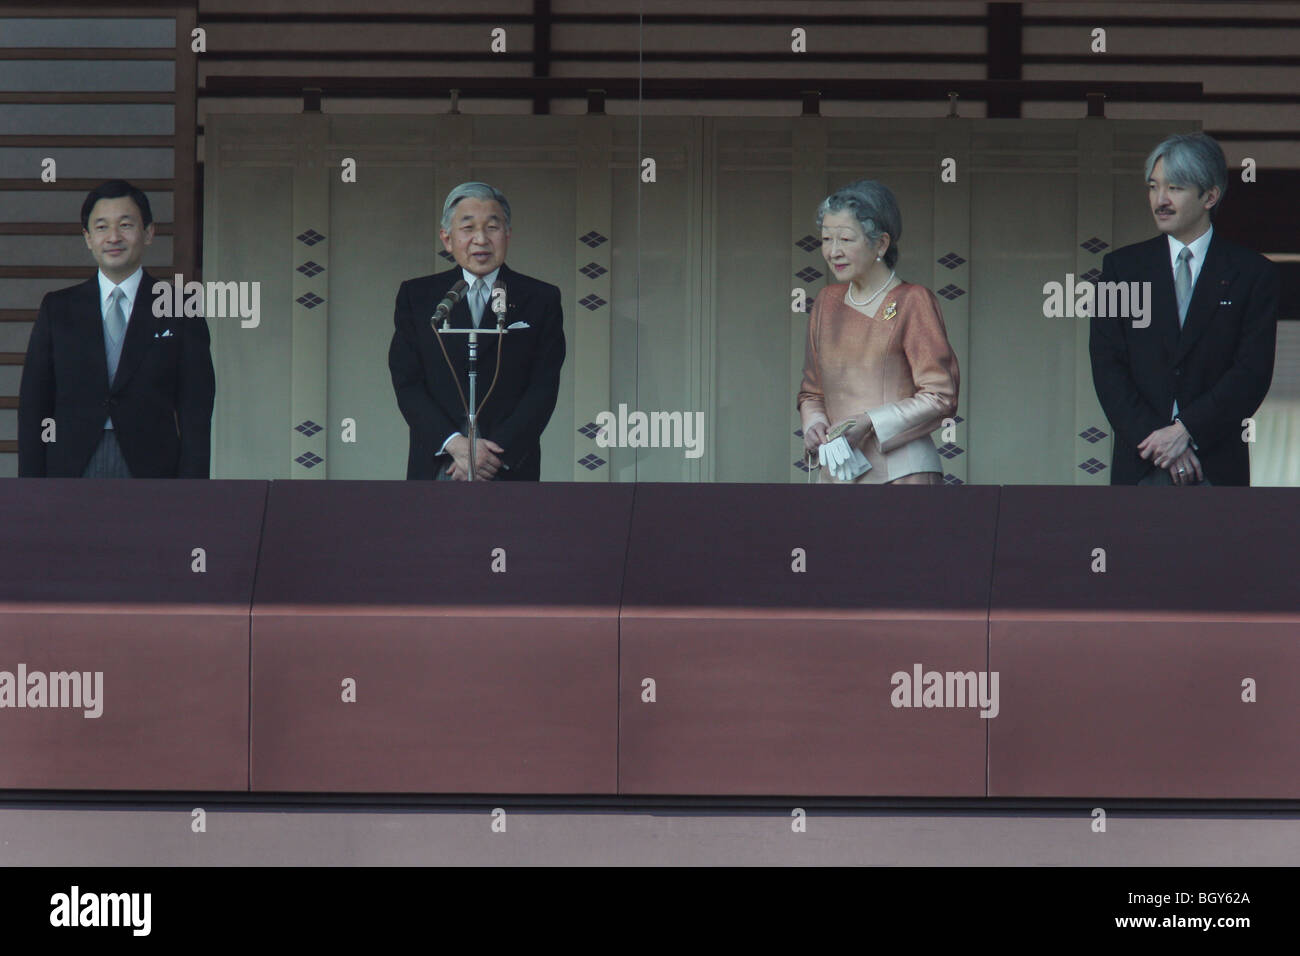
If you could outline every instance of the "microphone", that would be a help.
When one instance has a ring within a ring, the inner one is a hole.
[[[504,325],[506,310],[506,287],[502,278],[499,275],[494,284],[490,298],[491,305],[495,314],[498,328],[500,328]]]
[[[454,284],[436,308],[431,320],[431,324],[436,329],[439,323],[445,323],[452,308],[463,298],[469,284],[462,278]]]

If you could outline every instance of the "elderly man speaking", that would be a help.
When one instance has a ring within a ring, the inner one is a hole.
[[[565,350],[559,288],[512,270],[504,263],[511,233],[511,208],[504,194],[488,184],[471,182],[454,187],[445,201],[439,236],[458,266],[445,272],[404,281],[397,292],[389,365],[398,404],[409,427],[408,479],[467,480],[470,470],[466,405],[469,395],[466,335],[442,335],[441,343],[430,319],[456,283],[463,279],[468,288],[447,314],[450,329],[495,328],[494,307],[504,307],[506,336],[482,335],[478,347],[478,435],[474,473],[475,479],[533,481],[540,478],[540,437],[555,407]]]

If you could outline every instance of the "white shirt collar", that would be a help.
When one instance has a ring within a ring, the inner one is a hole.
[[[470,287],[472,288],[474,284],[480,277],[470,272],[462,267],[463,277]],[[493,286],[500,272],[501,268],[500,266],[484,278],[489,288]]]
[[[123,305],[128,321],[132,313],[135,301],[143,276],[143,269],[141,265],[134,273],[119,284],[115,285],[102,271],[97,271],[98,282],[100,294],[101,314],[106,313],[112,291],[116,288],[121,288],[125,298]]]

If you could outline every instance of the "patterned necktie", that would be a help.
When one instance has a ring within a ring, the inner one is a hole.
[[[127,324],[127,319],[124,306],[125,294],[120,288],[115,288],[111,294],[106,319],[106,335],[108,375],[110,384],[115,377],[121,355],[123,339]]]
[[[1191,271],[1189,263],[1192,256],[1190,249],[1185,246],[1179,253],[1175,273],[1175,290],[1179,315],[1180,329],[1184,324],[1190,301],[1192,289]]]

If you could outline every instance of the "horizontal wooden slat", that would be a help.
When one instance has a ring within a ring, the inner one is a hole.
[[[0,190],[19,190],[42,191],[58,190],[86,192],[97,187],[103,183],[103,179],[83,178],[61,178],[55,183],[45,183],[30,177],[22,178],[0,178]],[[157,178],[153,179],[131,179],[132,184],[145,191],[173,191],[175,187],[175,180],[170,178]]]
[[[442,62],[482,63],[533,62],[535,54],[529,51],[499,53],[452,51],[408,51],[351,49],[325,51],[277,50],[214,51],[203,55],[206,62],[267,62],[313,60],[327,62],[425,62],[434,58]],[[744,52],[650,51],[618,50],[550,52],[549,59],[552,63],[612,62],[685,63],[762,63],[785,62],[812,65],[863,62],[864,54],[823,52],[800,54],[782,51]],[[1106,65],[1200,66],[1206,65],[1251,67],[1300,65],[1300,56],[1261,54],[1108,54],[1105,58]],[[890,51],[872,53],[869,58],[872,63],[982,64],[988,61],[987,53]],[[1074,64],[1097,67],[1098,59],[1096,54],[1025,54],[1020,59],[1023,64]]]
[[[532,63],[537,55],[530,51],[495,53],[485,52],[406,50],[408,51],[346,49],[325,51],[273,50],[214,51],[202,55],[205,62],[282,61],[315,60],[329,62],[427,62],[434,59],[440,62],[499,64],[505,62]],[[553,62],[689,62],[716,63],[720,62],[755,63],[787,62],[804,64],[861,63],[865,56],[859,52],[802,54],[780,51],[734,53],[683,51],[646,53],[630,48],[619,51],[580,51],[552,52],[548,58]],[[983,53],[955,53],[899,52],[872,52],[869,59],[874,63],[986,63],[987,55]]]
[[[77,279],[85,279],[92,268],[88,266],[0,266],[0,278],[20,278],[43,279],[47,278],[58,279],[64,278]],[[167,274],[175,271],[171,265],[164,266],[150,266],[151,271]]]
[[[35,309],[0,309],[0,322],[35,322],[38,317],[39,310]]]
[[[25,357],[25,353],[21,352],[0,352],[0,366],[20,366],[24,364]]]
[[[1206,93],[1201,97],[1201,102],[1219,104],[1231,104],[1235,103],[1264,105],[1275,104],[1283,105],[1300,103],[1300,93],[1276,93],[1238,92],[1236,93]]]
[[[1089,93],[1100,93],[1115,101],[1194,102],[1200,99],[1204,90],[1200,82],[1084,81],[1036,80],[817,79],[779,78],[733,80],[702,77],[697,79],[617,77],[570,78],[438,77],[250,76],[212,75],[200,91],[199,96],[300,96],[304,88],[317,88],[329,96],[402,96],[434,98],[456,88],[464,96],[585,96],[589,90],[603,90],[610,98],[690,98],[766,100],[800,98],[805,91],[817,92],[828,99],[947,101],[949,91],[958,93],[963,100],[1012,95],[1029,101],[1084,100]]]
[[[535,18],[529,13],[337,13],[258,12],[254,13],[205,12],[200,16],[203,24],[287,25],[300,24],[455,24],[472,23],[531,24]],[[1021,23],[1026,27],[1057,26],[1195,28],[1218,30],[1261,28],[1300,28],[1300,19],[1293,17],[1239,17],[1187,15],[1149,16],[1084,15],[1043,13],[1022,16]],[[712,26],[787,26],[792,22],[790,13],[654,13],[652,7],[644,13],[550,13],[547,18],[554,25],[626,25],[707,27]],[[808,26],[930,26],[940,28],[956,26],[985,26],[989,19],[974,7],[969,15],[935,14],[798,13],[798,24]]]
[[[82,227],[77,223],[53,223],[11,222],[9,223],[0,223],[0,235],[82,235]],[[174,223],[161,223],[155,222],[155,235],[173,235],[175,230]]]
[[[1300,66],[1300,55],[1240,54],[1235,55],[1213,54],[1121,54],[1107,52],[1104,59],[1105,66],[1122,65],[1196,66],[1208,65],[1253,67],[1272,66]],[[1086,65],[1094,69],[1099,65],[1098,54],[1025,54],[1019,58],[1023,64],[1069,64]]]
[[[59,91],[57,92],[0,92],[0,104],[135,104],[174,104],[176,94],[165,92],[91,92]]]
[[[268,13],[247,14],[243,13],[205,13],[200,17],[203,25],[224,24],[259,26],[276,24],[280,25],[333,24],[337,25],[356,24],[396,25],[445,24],[451,25],[480,23],[497,24],[531,24],[535,18],[526,13],[446,13],[442,14],[380,13]],[[552,22],[559,22],[560,16],[551,16]],[[633,14],[630,21],[636,23],[637,17]]]
[[[1181,28],[1201,28],[1217,30],[1240,28],[1300,28],[1300,19],[1292,17],[1223,17],[1185,16],[1127,16],[1101,15],[1085,16],[1044,14],[1028,15],[1021,18],[1021,24],[1025,27],[1059,26],[1114,27],[1155,27],[1164,29]]]
[[[1273,130],[1204,130],[1208,135],[1220,141],[1300,141],[1300,130],[1283,131]]]
[[[47,0],[43,3],[25,2],[21,0],[5,0],[4,9],[8,17],[50,17],[56,9],[57,15],[63,18],[79,18],[112,16],[122,18],[153,18],[168,15],[168,11],[174,14],[177,4],[176,0],[123,0],[113,3],[110,11],[103,0],[92,2],[77,2],[73,0],[61,0],[56,4]]]
[[[411,13],[204,13],[201,18],[203,24],[225,23],[253,25],[276,24],[347,24],[356,23],[397,24],[532,23],[536,18],[532,14],[488,13],[415,14]],[[788,26],[792,21],[790,14],[657,14],[648,11],[643,17],[637,13],[550,13],[546,18],[554,25],[635,25],[642,21],[647,25],[688,25],[692,26],[733,25]],[[808,26],[912,26],[986,26],[987,17],[977,13],[962,16],[945,14],[810,14],[798,13],[797,24]]]
[[[0,410],[11,409],[17,409],[19,404],[19,400],[17,396],[0,396]]]
[[[0,440],[0,453],[17,453],[18,449],[16,440]]]
[[[99,48],[81,47],[59,48],[11,47],[0,49],[0,59],[9,60],[170,60],[176,58],[175,50],[168,48]]]
[[[176,136],[126,135],[53,135],[49,136],[36,134],[0,136],[0,147],[24,147],[28,146],[86,148],[121,147],[175,147]]]

